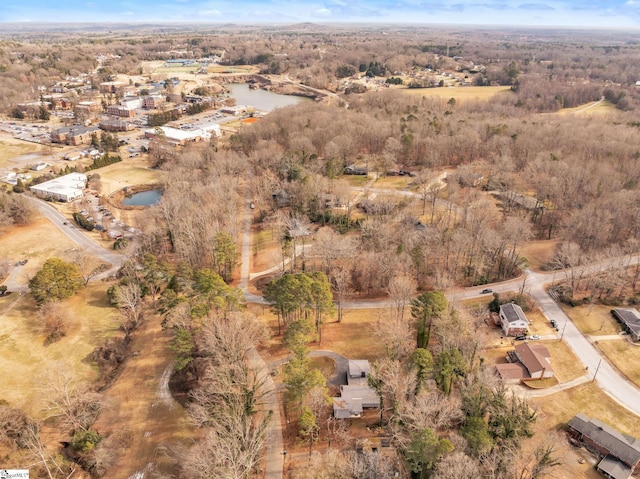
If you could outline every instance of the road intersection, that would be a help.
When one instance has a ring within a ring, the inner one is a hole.
[[[544,395],[594,380],[601,389],[617,402],[633,413],[640,416],[640,390],[617,371],[581,332],[546,290],[546,285],[552,283],[561,272],[539,273],[528,270],[520,277],[504,282],[448,291],[447,296],[450,301],[456,301],[486,296],[481,290],[489,288],[496,293],[525,291],[534,299],[544,316],[549,320],[554,319],[562,333],[558,338],[566,343],[586,368],[587,373],[583,376],[544,393]],[[80,247],[90,252],[102,260],[111,264],[112,268],[101,276],[111,274],[119,268],[126,256],[106,250],[76,228],[64,224],[68,220],[53,207],[45,202],[34,199],[40,212]],[[269,402],[266,406],[273,411],[272,420],[268,432],[266,463],[266,479],[282,479],[284,463],[282,428],[280,414],[280,406],[273,381],[268,386],[274,391],[270,396]],[[250,207],[250,199],[247,193],[243,218],[243,232],[241,254],[241,273],[240,288],[244,292],[247,301],[264,304],[264,298],[249,292],[249,278],[259,277],[261,273],[250,274],[251,250],[251,228],[253,220],[253,211]],[[389,305],[387,300],[377,301],[360,301],[344,303],[343,308],[348,309],[380,308]],[[617,263],[618,268],[638,264],[640,257],[626,257]],[[605,264],[595,263],[590,266],[583,268],[583,272],[594,272],[615,264],[610,261]],[[250,355],[250,360],[255,367],[265,368],[265,363],[255,350]],[[22,291],[27,286],[11,283]]]

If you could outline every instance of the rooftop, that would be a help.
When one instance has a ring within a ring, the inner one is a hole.
[[[589,439],[598,446],[610,452],[609,456],[613,456],[632,468],[637,466],[640,461],[640,440],[630,436],[623,434],[606,424],[597,419],[591,419],[583,414],[579,413],[569,421],[569,426],[573,429]]]
[[[500,306],[500,310],[509,323],[517,322],[521,320],[527,322],[528,322],[527,318],[522,309],[519,305],[512,303],[507,303]]]

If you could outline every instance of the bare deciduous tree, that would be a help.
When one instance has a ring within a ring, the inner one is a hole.
[[[74,431],[81,430],[88,430],[95,420],[102,407],[100,395],[92,390],[88,384],[80,381],[63,371],[58,371],[49,381],[46,388],[47,405],[46,407],[51,417],[59,417],[65,425]]]

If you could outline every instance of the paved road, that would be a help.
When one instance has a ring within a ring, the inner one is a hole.
[[[265,462],[265,479],[283,479],[284,457],[283,451],[284,445],[279,399],[275,383],[269,374],[265,382],[265,387],[268,392],[264,402],[264,409],[273,411],[267,432]],[[250,208],[251,200],[251,192],[248,185],[245,190],[241,260],[241,271],[240,288],[244,293],[247,301],[265,304],[263,297],[249,293],[248,288],[250,274],[251,254],[251,232],[254,210]],[[268,371],[264,361],[254,347],[248,352],[250,365],[253,370]],[[251,183],[252,175],[250,171],[246,177],[247,185]]]
[[[52,206],[48,203],[42,200],[27,196],[27,198],[36,206],[37,210],[80,248],[89,252],[94,256],[102,261],[111,265],[110,269],[92,278],[92,281],[99,280],[115,274],[127,257],[108,250],[95,243],[93,239],[84,234],[80,229]],[[9,276],[4,283],[7,286],[9,291],[23,292],[28,290],[27,280],[22,275],[23,266],[13,266]]]
[[[111,269],[94,278],[95,279],[101,279],[115,273],[126,259],[126,256],[108,250],[95,243],[93,239],[84,234],[74,223],[68,221],[66,217],[59,212],[52,206],[48,203],[42,200],[31,198],[31,200],[41,213],[45,217],[52,223],[72,241],[82,249],[89,252],[94,256],[103,261],[112,265]]]
[[[563,339],[576,355],[588,369],[591,378],[595,377],[597,383],[600,388],[620,404],[640,417],[640,390],[620,374],[583,335],[576,326],[547,292],[543,286],[548,280],[548,275],[530,272],[526,273],[531,283],[530,295],[537,303],[545,317],[555,319],[562,334]]]

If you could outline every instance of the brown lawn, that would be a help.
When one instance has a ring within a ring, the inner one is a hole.
[[[410,89],[408,88],[401,90],[407,94],[429,97],[437,97],[445,99],[455,98],[456,101],[475,100],[488,100],[498,94],[509,94],[510,86],[491,86],[487,87],[469,86],[457,86],[455,87],[438,88]]]
[[[564,426],[576,414],[581,412],[589,416],[597,418],[626,434],[637,436],[640,429],[640,417],[636,416],[625,409],[603,392],[593,383],[587,383],[546,397],[529,399],[529,403],[538,410],[538,420],[543,431]]]
[[[530,269],[534,271],[540,271],[542,266],[551,261],[558,241],[556,240],[538,240],[523,244],[519,248],[520,254],[527,258]]]
[[[373,186],[375,188],[391,189],[404,190],[412,183],[414,179],[410,177],[406,176],[388,176],[386,177],[382,177],[377,179]]]
[[[28,263],[23,267],[17,279],[19,283],[26,285],[30,277],[36,274],[46,259],[53,257],[66,258],[77,246],[45,218],[39,217],[29,225],[14,227],[0,236],[0,258],[6,258],[11,263],[27,259]]]
[[[572,108],[564,108],[554,113],[561,116],[566,115],[589,116],[596,116],[618,114],[620,113],[613,104],[607,101],[604,101],[596,105],[597,102],[592,102]]]
[[[640,418],[630,413],[604,393],[594,383],[589,383],[545,397],[528,399],[529,404],[537,411],[537,419],[534,429],[535,433],[534,437],[523,444],[523,451],[531,451],[548,434],[560,431],[554,436],[555,457],[560,458],[562,465],[552,469],[551,477],[562,479],[571,479],[575,478],[596,479],[601,477],[590,462],[594,460],[593,456],[583,448],[576,448],[568,444],[567,437],[565,431],[567,422],[576,414],[580,412],[599,419],[625,433],[637,436],[640,429]],[[583,465],[578,461],[583,458]]]
[[[44,154],[46,148],[41,145],[16,139],[8,135],[2,134],[0,137],[0,167],[12,166],[11,159],[25,155],[36,153],[40,153]],[[34,159],[33,161],[20,164],[21,167],[27,169],[32,163],[36,163],[42,159]]]
[[[252,257],[251,272],[254,273],[264,271],[282,262],[282,256],[281,245],[278,231],[274,228],[264,227],[254,231],[252,241]]]
[[[619,340],[605,340],[597,342],[597,346],[605,355],[610,362],[615,366],[631,381],[640,388],[640,345],[636,344],[631,344],[626,340],[621,339]]]
[[[127,158],[122,161],[97,170],[100,176],[102,185],[101,190],[101,194],[107,196],[128,186],[147,184],[160,183],[163,178],[163,173],[159,170],[153,170],[149,168],[150,165],[149,160],[143,155],[139,157],[131,159]]]
[[[310,349],[331,350],[348,358],[355,359],[365,359],[374,360],[383,355],[384,351],[379,339],[374,335],[375,324],[379,315],[385,314],[385,310],[379,309],[357,309],[353,310],[344,310],[343,320],[340,324],[333,318],[326,318],[322,330],[322,341],[309,344]],[[281,358],[289,354],[282,344],[282,335],[278,336],[277,317],[265,306],[250,304],[247,309],[271,330],[272,337],[261,346],[272,360]]]
[[[94,429],[105,435],[126,433],[129,440],[122,443],[119,451],[120,457],[114,466],[107,471],[106,477],[117,477],[126,478],[142,471],[150,464],[160,473],[171,475],[176,473],[174,461],[164,455],[162,451],[181,445],[187,445],[187,440],[193,433],[184,408],[173,401],[167,387],[162,387],[161,380],[164,371],[171,367],[173,354],[168,347],[171,334],[161,328],[161,319],[158,315],[149,314],[135,333],[130,347],[134,353],[123,366],[117,380],[103,395],[105,406],[100,416],[94,425]]]
[[[64,372],[81,380],[90,381],[97,379],[97,370],[89,359],[90,353],[107,338],[117,333],[116,309],[109,305],[106,298],[106,283],[91,284],[74,297],[63,302],[70,310],[66,334],[60,341],[44,346],[45,334],[39,330],[36,318],[36,305],[28,294],[21,296],[14,294],[0,298],[0,362],[3,366],[0,370],[0,382],[3,386],[1,398],[37,417],[42,417],[43,401],[47,394],[43,394],[45,382],[59,372]]]
[[[613,317],[610,312],[612,308],[611,306],[597,305],[584,305],[573,308],[567,305],[561,304],[563,311],[567,314],[582,333],[588,335],[600,336],[617,334],[621,330],[621,326]]]
[[[367,359],[373,361],[384,354],[383,347],[379,339],[374,335],[375,325],[378,317],[387,313],[382,309],[355,309],[344,311],[342,322],[339,323],[328,319],[322,329],[322,343],[310,345],[315,349],[325,349],[334,351],[350,359]]]

